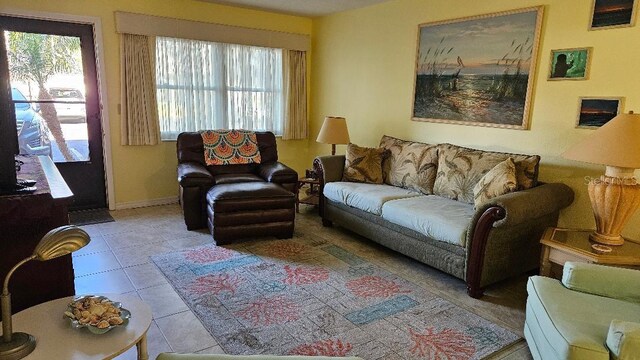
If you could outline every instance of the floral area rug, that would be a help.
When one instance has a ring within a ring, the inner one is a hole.
[[[185,302],[228,354],[359,356],[366,360],[423,359],[480,359],[518,341],[517,335],[435,295],[428,290],[373,264],[366,259],[330,242],[295,237],[289,240],[268,240],[258,241],[232,249],[208,245],[157,256],[152,258]]]

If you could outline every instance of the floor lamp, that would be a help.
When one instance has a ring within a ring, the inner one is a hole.
[[[640,206],[640,186],[634,176],[634,170],[640,168],[640,115],[632,112],[625,114],[620,114],[595,131],[592,135],[571,147],[562,155],[566,158],[606,166],[605,174],[599,178],[591,180],[587,186],[596,224],[596,230],[589,236],[592,241],[608,245],[621,245],[625,242],[621,235],[622,230],[630,218]]]
[[[320,143],[331,144],[332,146],[332,151],[331,155],[335,155],[336,149],[336,144],[349,144],[350,140],[345,117],[340,117],[326,116],[316,141]]]

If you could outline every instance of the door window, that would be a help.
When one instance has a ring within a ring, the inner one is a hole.
[[[79,37],[12,31],[5,31],[6,44],[12,95],[15,106],[19,149],[21,154],[40,155],[49,155],[56,163],[90,161],[89,152],[84,77],[82,65],[82,55]]]

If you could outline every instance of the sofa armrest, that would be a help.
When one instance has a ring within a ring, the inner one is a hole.
[[[317,157],[314,161],[314,168],[321,181],[322,185],[330,182],[341,181],[343,176],[345,160],[346,159],[344,155],[334,155],[330,156],[325,156]]]
[[[562,282],[565,287],[572,290],[631,302],[640,303],[640,288],[636,285],[640,283],[640,271],[586,263],[570,262],[566,262],[564,266],[563,273]]]
[[[611,358],[615,360],[626,360],[639,359],[637,357],[640,353],[640,323],[622,321],[620,320],[612,320],[608,332],[606,340],[606,344],[611,354]]]
[[[561,183],[548,183],[529,189],[510,193],[496,197],[492,199],[477,210],[480,214],[485,212],[488,208],[497,206],[502,208],[506,211],[504,218],[497,221],[492,225],[495,227],[510,226],[532,220],[558,211],[570,205],[573,201],[574,197],[574,193],[572,189],[566,185]]]
[[[214,181],[213,177],[209,171],[201,164],[193,162],[187,162],[178,164],[178,181],[180,185],[184,187],[201,186],[213,185]]]
[[[258,168],[258,175],[266,181],[279,184],[288,183],[297,183],[298,179],[298,175],[296,171],[285,165],[279,162],[273,162],[266,164],[261,164]]]

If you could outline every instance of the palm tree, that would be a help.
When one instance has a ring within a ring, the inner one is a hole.
[[[15,80],[22,81],[35,82],[39,89],[38,100],[53,100],[45,85],[53,75],[66,73],[81,72],[81,64],[77,56],[80,49],[80,42],[78,38],[74,37],[18,32],[8,32],[8,53],[10,73]],[[65,141],[55,107],[52,103],[45,102],[40,104],[41,114],[47,124],[65,160],[70,161],[74,159]]]

